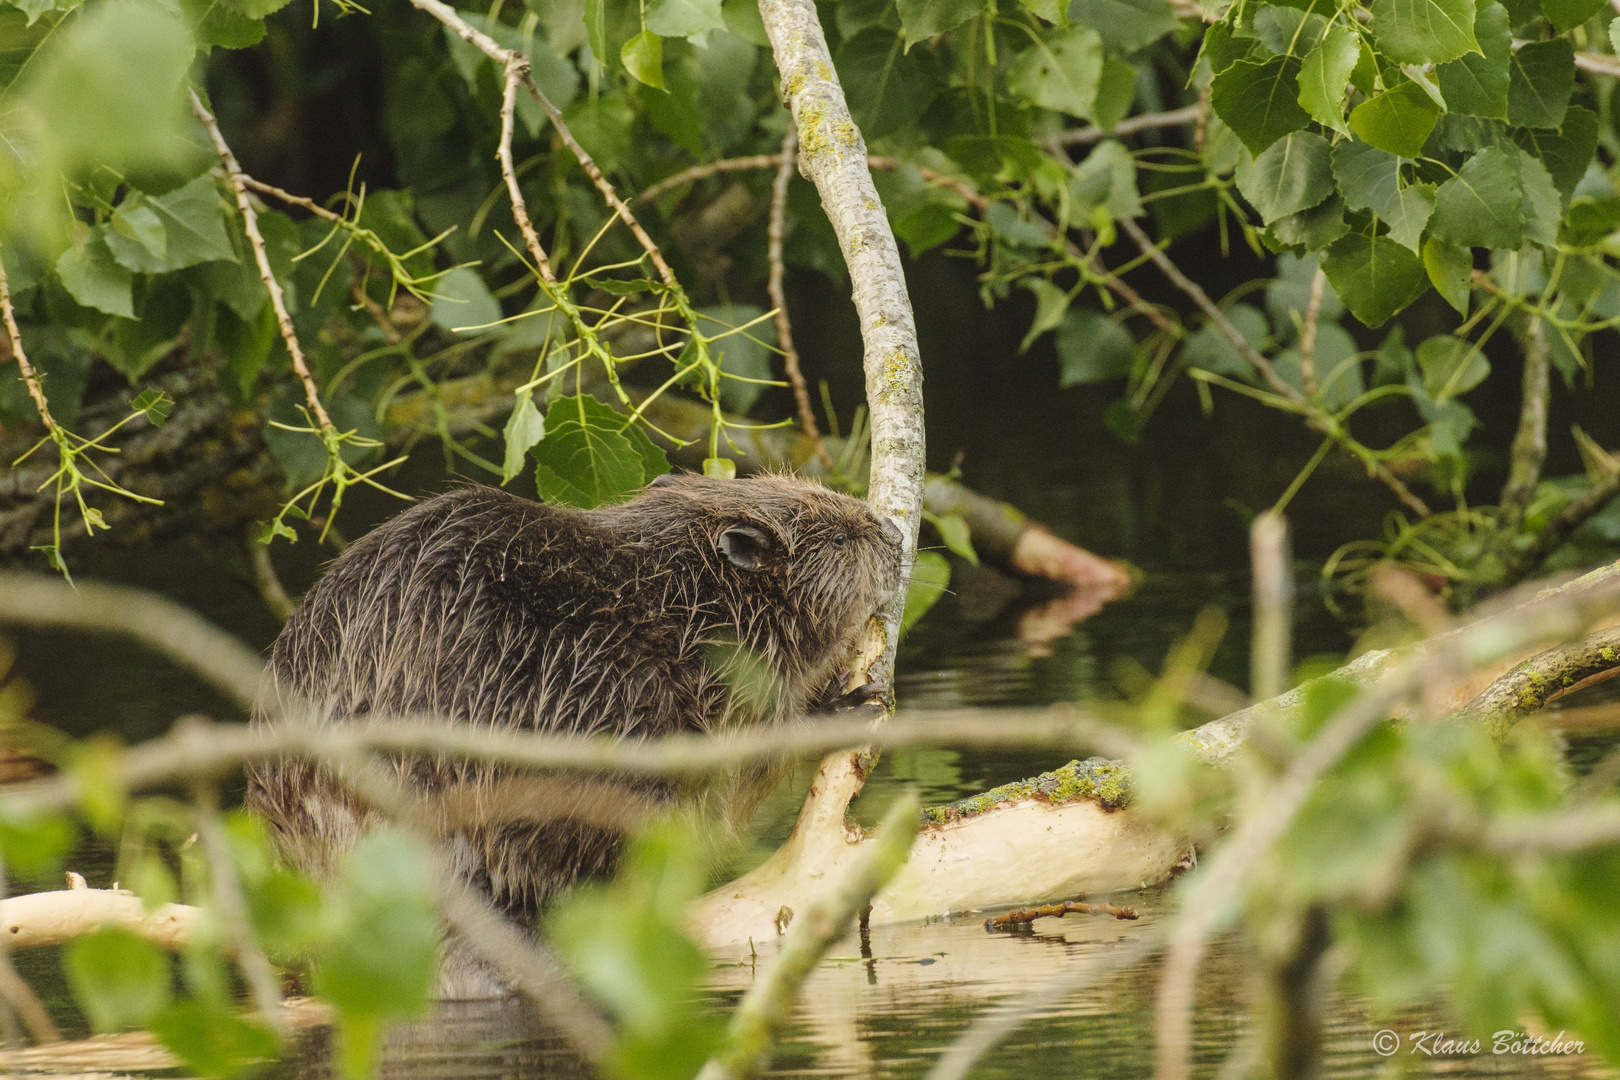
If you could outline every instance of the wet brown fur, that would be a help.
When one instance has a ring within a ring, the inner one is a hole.
[[[685,476],[662,478],[628,503],[586,511],[543,505],[484,487],[461,489],[413,507],[350,546],[304,600],[272,648],[273,694],[312,704],[320,723],[340,723],[374,714],[432,713],[454,724],[638,738],[790,721],[814,705],[838,672],[866,621],[898,585],[900,552],[894,534],[864,503],[788,476],[725,481]],[[619,835],[582,820],[462,828],[450,838],[459,872],[514,915],[530,914],[576,879],[612,871]],[[368,824],[364,812],[310,766],[288,761],[251,772],[247,804],[266,818],[289,860],[322,874]],[[421,791],[459,784],[492,785],[510,774],[441,761],[400,764]],[[733,782],[729,810],[746,813],[764,792],[757,772]],[[769,693],[739,676],[750,656],[771,672]],[[653,792],[661,800],[676,794],[667,784]]]

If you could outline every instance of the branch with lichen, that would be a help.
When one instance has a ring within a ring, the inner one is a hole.
[[[1547,425],[1550,384],[1550,356],[1542,319],[1532,316],[1527,320],[1521,399],[1521,413],[1511,451],[1509,476],[1504,484],[1497,512],[1496,531],[1499,544],[1509,543],[1516,534],[1539,483],[1547,452]]]

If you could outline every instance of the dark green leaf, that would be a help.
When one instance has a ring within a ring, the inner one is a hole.
[[[1506,120],[1508,116],[1509,66],[1512,51],[1510,45],[1511,36],[1507,11],[1501,4],[1493,2],[1480,6],[1475,23],[1475,34],[1484,55],[1469,53],[1454,61],[1440,65],[1435,72],[1438,85],[1450,112]]]
[[[1115,126],[1128,115],[1136,97],[1139,72],[1134,64],[1112,55],[1105,56],[1093,110],[1095,123],[1105,131],[1112,131]]]
[[[1142,206],[1137,189],[1134,158],[1124,145],[1114,140],[1103,140],[1072,171],[1069,183],[1071,221],[1096,225],[1096,216],[1099,210],[1113,221],[1142,215]]]
[[[1091,308],[1070,308],[1056,337],[1056,347],[1061,366],[1060,386],[1067,387],[1090,384],[1130,375],[1134,361],[1135,347],[1131,334],[1116,322]]]
[[[1566,38],[1558,38],[1549,41],[1528,43],[1511,54],[1507,109],[1509,122],[1517,126],[1533,128],[1558,128],[1562,126],[1574,84],[1575,73],[1573,44]]]
[[[1294,132],[1280,139],[1250,162],[1237,168],[1236,181],[1240,191],[1260,213],[1264,223],[1268,225],[1277,219],[1318,205],[1333,192],[1332,152],[1326,139],[1312,132]]]
[[[1165,0],[1071,0],[1068,7],[1069,23],[1090,27],[1100,34],[1106,46],[1113,52],[1128,54],[1138,51],[1176,28],[1178,23],[1173,7]]]
[[[1224,71],[1234,62],[1241,59],[1264,59],[1250,55],[1259,50],[1258,42],[1251,32],[1246,31],[1240,37],[1224,21],[1210,26],[1206,32],[1200,54],[1209,62],[1212,74],[1219,74]]]
[[[1359,350],[1353,338],[1339,325],[1329,322],[1319,325],[1313,356],[1313,368],[1321,405],[1330,410],[1339,410],[1365,392],[1366,386],[1361,364],[1355,360]],[[1273,361],[1274,369],[1283,380],[1304,393],[1303,358],[1297,346],[1283,351]]]
[[[1474,268],[1474,256],[1468,248],[1462,248],[1431,236],[1422,247],[1422,267],[1427,271],[1436,291],[1464,317],[1468,316],[1468,294],[1473,286]]]
[[[274,1060],[279,1054],[274,1033],[262,1025],[251,1023],[218,1006],[188,999],[175,1004],[156,1017],[151,1028],[167,1048],[181,1058],[199,1075],[211,1077],[231,1077],[252,1063]]]
[[[55,873],[63,859],[78,841],[79,831],[71,818],[56,814],[13,813],[0,818],[0,854],[4,859],[8,870],[26,879],[35,879]],[[54,397],[50,404],[55,412],[56,403]]]
[[[1103,62],[1103,46],[1099,35],[1088,27],[1079,24],[1066,31],[1056,31],[1019,54],[1007,72],[1007,85],[1012,92],[1040,107],[1062,112],[1084,119],[1092,119]]]
[[[1273,222],[1269,231],[1281,245],[1299,247],[1312,252],[1321,250],[1346,233],[1350,228],[1344,217],[1346,207],[1342,198],[1336,193],[1319,205]]]
[[[1253,154],[1260,154],[1279,138],[1305,127],[1311,118],[1298,103],[1300,61],[1295,58],[1275,57],[1262,63],[1238,60],[1212,80],[1211,105],[1218,116],[1234,131]]]
[[[1603,0],[1541,0],[1541,6],[1548,19],[1559,32],[1566,32],[1584,24],[1606,6]]]
[[[1277,259],[1278,277],[1267,285],[1265,293],[1267,309],[1277,337],[1286,341],[1295,337],[1311,304],[1315,275],[1320,263],[1318,256],[1299,257],[1284,255]],[[1320,321],[1334,321],[1343,313],[1344,307],[1329,282],[1323,292],[1318,311]]]
[[[546,436],[529,450],[537,465],[537,484],[544,499],[583,508],[622,501],[635,493],[651,479],[669,471],[667,458],[639,428],[628,425],[627,418],[588,395],[552,401],[545,418]]]
[[[904,52],[902,40],[885,29],[871,28],[860,33],[840,46],[835,56],[835,64],[856,124],[867,140],[876,140],[894,132],[912,128],[940,90],[941,85],[937,62],[929,50]]]
[[[1522,207],[1526,218],[1524,230],[1525,237],[1532,242],[1550,245],[1557,241],[1560,222],[1563,215],[1559,193],[1550,175],[1539,159],[1523,149],[1515,148],[1519,163],[1521,184],[1524,196]]]
[[[287,4],[289,0],[225,0],[229,5],[240,14],[253,19],[262,19],[280,9]]]
[[[1497,148],[1488,148],[1471,157],[1454,178],[1441,185],[1436,194],[1436,207],[1430,226],[1435,237],[1462,247],[1478,246],[1516,250],[1523,244],[1522,190],[1517,155]]]
[[[1440,116],[1440,111],[1426,91],[1414,82],[1407,81],[1362,103],[1349,114],[1349,127],[1367,143],[1401,157],[1414,158],[1418,156]]]
[[[1542,162],[1560,193],[1567,198],[1572,195],[1593,158],[1596,149],[1598,124],[1596,113],[1579,106],[1571,106],[1566,113],[1561,130],[1557,132],[1538,129],[1521,129],[1513,132],[1513,138],[1519,145]]]
[[[236,260],[236,254],[225,229],[224,209],[212,178],[206,174],[169,193],[147,200],[147,204],[163,223],[167,242],[166,269],[174,270],[213,260]]]
[[[984,6],[976,0],[896,0],[908,49],[917,42],[954,29],[973,16],[982,12]]]
[[[1333,148],[1332,169],[1346,204],[1351,209],[1368,209],[1383,216],[1398,197],[1400,160],[1395,155],[1360,141],[1345,140]]]
[[[1415,252],[1419,252],[1422,233],[1433,212],[1436,202],[1435,187],[1430,184],[1419,183],[1410,185],[1399,192],[1395,203],[1383,217],[1388,224],[1390,238]]]
[[[1241,351],[1213,324],[1207,323],[1187,339],[1183,354],[1184,362],[1192,367],[1233,378],[1252,379],[1256,374],[1254,368]],[[1250,305],[1239,303],[1225,309],[1224,315],[1246,342],[1258,350],[1263,347],[1270,332],[1266,316]]]
[[[1051,242],[1046,230],[1036,223],[1023,220],[1016,209],[1008,203],[997,202],[985,213],[985,220],[991,231],[1001,239],[1020,246],[1035,249],[1047,247]]]
[[[1399,63],[1420,65],[1453,60],[1478,48],[1474,33],[1475,9],[1474,0],[1375,0],[1371,10],[1376,43],[1381,52],[1390,59]]]
[[[1256,36],[1269,51],[1276,55],[1292,55],[1304,58],[1323,37],[1328,21],[1318,14],[1286,6],[1264,5],[1254,19],[1253,25]]]
[[[95,1032],[108,1032],[147,1026],[153,1017],[166,1007],[170,999],[170,961],[165,953],[147,940],[122,929],[107,928],[74,940],[63,951],[63,964],[70,987]]]
[[[1322,268],[1339,297],[1357,319],[1370,328],[1381,325],[1421,295],[1427,283],[1423,267],[1417,256],[1390,238],[1352,234],[1335,241],[1322,260]]]
[[[643,84],[661,90],[665,88],[662,54],[662,38],[650,30],[643,30],[630,38],[620,49],[620,60],[629,74]]]
[[[1069,306],[1069,293],[1046,279],[1037,277],[1026,277],[1019,284],[1036,296],[1036,311],[1030,327],[1019,346],[1018,354],[1023,355],[1033,342],[1043,334],[1055,328],[1062,323]]]
[[[946,591],[950,580],[950,564],[943,554],[932,551],[925,551],[918,554],[909,580],[902,616],[900,634],[904,635],[918,622]]]
[[[721,0],[647,0],[645,7],[645,31],[665,37],[685,37],[724,27]]]
[[[1416,359],[1423,376],[1424,390],[1436,404],[1441,404],[1475,387],[1489,375],[1490,365],[1479,349],[1468,340],[1448,335],[1430,337],[1420,344],[1416,351]]]
[[[153,209],[147,205],[145,196],[137,191],[131,191],[107,221],[107,227],[101,234],[115,260],[134,272],[155,273],[166,269],[166,235],[162,221]]]
[[[1345,27],[1334,25],[1321,42],[1304,60],[1299,77],[1300,84],[1299,103],[1320,124],[1349,135],[1343,112],[1346,90],[1351,72],[1360,56],[1359,38]]]
[[[1067,5],[1063,0],[1020,0],[1023,7],[1046,22],[1058,24],[1066,28],[1068,24]]]
[[[1499,120],[1454,114],[1448,114],[1442,118],[1438,137],[1443,148],[1469,153],[1490,146],[1505,146],[1512,143],[1506,124]]]
[[[116,262],[104,242],[99,228],[85,243],[68,249],[57,259],[56,270],[69,294],[82,306],[131,319],[135,315],[132,290],[133,276],[130,271]]]

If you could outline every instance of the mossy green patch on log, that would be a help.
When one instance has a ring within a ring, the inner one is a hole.
[[[1057,769],[1029,779],[1014,782],[943,806],[926,808],[922,813],[924,825],[938,825],[971,817],[1003,805],[1031,799],[1040,800],[1056,805],[1087,799],[1095,800],[1105,810],[1119,809],[1130,801],[1132,791],[1129,770],[1122,762],[1094,757],[1083,761],[1075,760]]]

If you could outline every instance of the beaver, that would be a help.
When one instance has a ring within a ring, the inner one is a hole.
[[[313,709],[316,723],[340,723],[377,715],[432,714],[454,724],[635,739],[791,721],[822,702],[867,621],[899,586],[902,551],[899,530],[861,501],[786,475],[728,480],[673,474],[660,477],[630,501],[584,511],[533,502],[487,486],[458,489],[412,507],[349,546],[305,598],[272,647],[268,692]],[[468,827],[449,838],[456,871],[510,915],[526,921],[580,877],[608,875],[616,863],[622,836],[597,824],[567,819]],[[318,875],[327,873],[367,824],[365,812],[319,771],[303,762],[272,762],[250,770],[247,805],[266,820],[285,859]],[[488,766],[415,760],[402,765],[419,791],[441,791],[452,784],[493,785],[511,774]],[[722,809],[735,821],[752,811],[776,777],[767,768],[732,778]],[[680,795],[674,785],[637,780],[638,791],[665,802]],[[443,996],[484,996],[455,989],[447,962]]]

